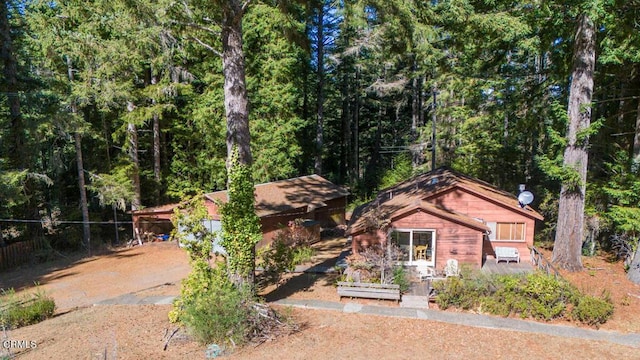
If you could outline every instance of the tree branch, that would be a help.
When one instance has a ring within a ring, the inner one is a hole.
[[[241,9],[241,14],[244,14],[251,2],[251,0],[246,0],[242,6]]]
[[[193,37],[192,35],[191,39],[195,41],[208,50],[212,52],[216,55],[220,57],[222,57],[222,53],[220,52],[210,45],[206,43],[197,37]]]

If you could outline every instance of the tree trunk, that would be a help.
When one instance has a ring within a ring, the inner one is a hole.
[[[86,192],[86,184],[84,174],[84,170],[82,148],[82,135],[77,130],[74,134],[74,139],[76,155],[78,178],[78,184],[80,195],[80,202],[83,221],[83,245],[87,248],[89,256],[91,256],[90,229],[87,197]],[[71,58],[67,55],[66,59],[69,83],[73,83],[74,79],[74,75],[73,66]],[[78,110],[74,99],[71,102],[71,111],[74,122],[78,116]]]
[[[360,178],[359,138],[359,129],[360,107],[360,70],[356,65],[355,84],[355,89],[354,93],[355,99],[354,103],[355,103],[353,126],[354,126],[353,135],[353,171],[354,177],[353,179],[355,183],[359,182]]]
[[[78,185],[80,192],[81,209],[83,220],[83,238],[84,244],[88,251],[89,256],[91,256],[90,229],[87,197],[86,192],[86,186],[84,172],[82,149],[82,137],[79,132],[75,132],[74,137],[78,176]],[[77,110],[74,104],[72,107],[72,112],[76,115]]]
[[[224,97],[227,125],[226,143],[227,147],[227,169],[230,165],[229,161],[234,147],[238,147],[239,161],[243,164],[251,165],[252,161],[250,146],[250,135],[248,117],[248,100],[245,77],[245,64],[243,50],[242,23],[243,10],[241,1],[235,0],[229,0],[223,9],[222,40],[223,51],[222,58],[224,81]]]
[[[588,15],[584,14],[580,16],[576,34],[573,58],[574,60],[569,98],[568,111],[569,121],[567,135],[568,142],[564,154],[564,168],[569,171],[576,171],[579,176],[578,184],[563,182],[559,201],[558,220],[552,261],[562,268],[571,271],[582,271],[581,253],[583,240],[585,195],[588,155],[588,137],[578,138],[579,133],[590,126],[591,108],[591,101],[594,83],[593,78],[595,63],[595,27]]]
[[[342,131],[341,162],[342,162],[340,171],[341,177],[341,182],[344,183],[348,182],[350,178],[351,137],[351,122],[349,84],[348,77],[346,69],[344,68],[342,90]]]
[[[154,112],[153,119],[153,161],[154,179],[156,183],[155,190],[155,201],[156,205],[160,205],[161,201],[162,184],[161,169],[161,159],[160,118],[158,114]],[[152,74],[151,79],[151,84],[156,85],[158,81],[157,76]],[[156,104],[156,100],[152,98],[152,105],[155,106]]]
[[[635,131],[633,145],[633,150],[631,168],[632,173],[638,173],[640,169],[640,98],[638,100],[636,115]]]
[[[415,74],[417,71],[417,65],[414,58],[413,70],[414,76],[412,84],[412,113],[411,136],[411,141],[412,167],[415,169],[424,163],[424,155],[423,151],[424,147],[420,143],[422,142],[419,136],[418,130],[421,125],[422,127],[423,111],[422,86],[423,82],[422,77]]]
[[[17,75],[17,62],[14,56],[7,1],[3,1],[0,5],[0,56],[2,60],[4,68],[4,84],[0,85],[0,90],[6,94],[8,103],[10,124],[9,131],[8,158],[10,167],[20,169],[28,168],[28,160],[24,150],[24,126],[21,113]]]
[[[436,169],[436,154],[437,146],[436,148],[437,138],[437,132],[436,134],[437,126],[436,128],[437,122],[437,90],[435,84],[432,87],[432,94],[433,98],[432,107],[432,123],[431,146],[431,169],[432,171]]]
[[[134,197],[132,200],[131,207],[132,211],[139,210],[141,207],[141,194],[139,168],[138,144],[137,129],[136,125],[132,123],[127,123],[127,135],[129,143],[129,156],[131,161],[133,165],[132,180],[134,189]],[[129,105],[129,112],[133,110],[132,104]]]
[[[637,248],[630,266],[628,271],[627,276],[629,280],[636,284],[640,284],[640,246],[637,246]]]
[[[227,171],[229,175],[232,164],[232,158],[235,147],[237,150],[239,163],[250,166],[252,162],[252,158],[250,146],[250,132],[249,125],[248,100],[245,77],[245,65],[243,49],[242,24],[243,10],[241,1],[235,0],[229,0],[223,7],[222,40],[223,53],[222,58],[224,81],[224,98],[227,122],[227,134],[226,138],[227,150]],[[255,246],[252,246],[250,254],[241,254],[241,256],[249,255],[252,260],[247,270],[235,269],[230,269],[230,278],[237,287],[247,286],[255,291]],[[240,241],[252,241],[249,237]]]
[[[324,120],[323,116],[324,104],[324,25],[324,3],[322,2],[318,6],[317,33],[317,111],[316,134],[315,161],[314,166],[315,174],[322,174],[322,161],[323,139],[323,126]]]

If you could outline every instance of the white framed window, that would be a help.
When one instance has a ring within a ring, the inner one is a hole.
[[[408,265],[421,264],[435,266],[436,232],[432,229],[394,229],[391,233],[391,242],[400,248],[402,252],[402,257],[401,261]]]
[[[525,223],[511,222],[487,222],[487,226],[491,229],[489,236],[490,241],[518,241],[525,242]]]

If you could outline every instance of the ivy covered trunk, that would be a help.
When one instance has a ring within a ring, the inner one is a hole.
[[[228,254],[227,262],[230,279],[238,288],[248,287],[254,291],[255,253],[255,247],[262,235],[260,221],[255,212],[254,203],[254,186],[250,167],[240,162],[237,148],[233,148],[228,173],[228,202],[221,206],[222,245]]]
[[[588,156],[588,138],[587,131],[590,125],[591,109],[591,101],[594,83],[593,79],[595,63],[595,24],[584,14],[580,16],[576,34],[573,59],[574,61],[568,107],[568,120],[567,145],[565,149],[563,166],[568,175],[563,180],[559,202],[558,219],[553,254],[553,262],[562,268],[571,271],[578,271],[582,270],[581,256],[583,237],[586,179]]]

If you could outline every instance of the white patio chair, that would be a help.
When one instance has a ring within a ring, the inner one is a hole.
[[[455,259],[449,259],[446,264],[445,269],[444,268],[446,277],[457,276],[461,275],[459,273],[458,261]]]
[[[433,279],[436,275],[436,272],[434,268],[428,267],[418,267],[417,269],[418,275],[421,281]]]

